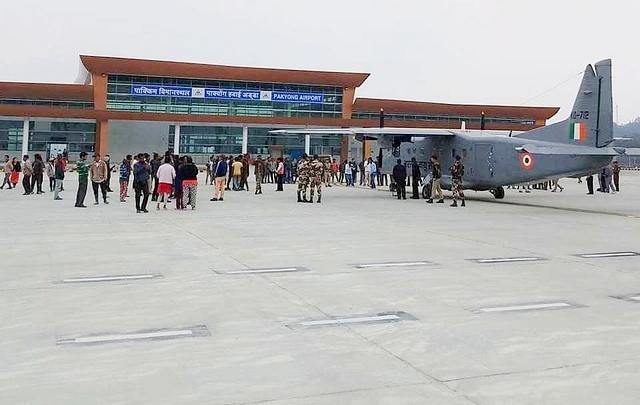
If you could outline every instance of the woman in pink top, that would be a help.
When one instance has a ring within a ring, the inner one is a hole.
[[[167,203],[168,197],[171,193],[173,183],[176,177],[176,172],[171,162],[170,156],[165,156],[164,160],[164,164],[159,167],[156,175],[158,179],[158,193],[160,197],[157,203],[157,210],[160,210],[160,202],[163,201],[163,209],[167,211]]]
[[[285,173],[285,169],[282,157],[278,157],[280,158],[277,158],[277,167],[276,171],[277,177],[277,187],[276,191],[283,191],[283,181]]]

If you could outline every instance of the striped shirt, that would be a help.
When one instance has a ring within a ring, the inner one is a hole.
[[[81,161],[78,161],[76,166],[76,170],[78,173],[78,179],[80,180],[84,180],[88,179],[88,173],[89,169],[84,160],[79,160]]]

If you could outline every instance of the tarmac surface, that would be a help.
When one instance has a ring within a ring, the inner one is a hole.
[[[53,194],[22,196],[22,190],[0,190],[0,338],[0,404],[305,404],[637,404],[640,392],[640,238],[640,172],[623,172],[619,194],[586,196],[586,186],[564,178],[565,192],[535,191],[529,195],[508,190],[505,199],[497,202],[489,193],[468,192],[467,208],[451,208],[446,204],[427,205],[423,199],[399,201],[386,192],[341,187],[323,188],[323,204],[297,204],[294,184],[277,194],[273,184],[263,185],[264,195],[228,191],[223,202],[210,202],[214,187],[199,186],[197,211],[164,211],[136,214],[132,198],[119,204],[117,193],[110,193],[110,205],[91,206],[93,195],[87,195],[88,209],[73,208],[77,178],[68,173],[62,201],[53,201]]]

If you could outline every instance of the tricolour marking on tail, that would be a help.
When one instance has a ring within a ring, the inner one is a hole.
[[[604,60],[595,64],[595,69],[589,64],[586,68],[574,104],[569,116],[566,120],[517,135],[516,137],[535,140],[583,146],[600,147],[608,145],[613,139],[613,106],[611,81],[611,60]]]

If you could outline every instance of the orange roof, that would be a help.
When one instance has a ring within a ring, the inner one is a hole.
[[[199,79],[244,81],[255,82],[317,85],[348,87],[359,87],[369,77],[369,73],[352,73],[298,70],[227,66],[152,60],[132,59],[81,55],[80,59],[89,73],[100,74],[117,74],[143,76],[168,77]]]
[[[378,112],[382,107],[386,113],[442,115],[469,117],[480,117],[483,111],[487,117],[520,118],[529,118],[537,120],[546,120],[550,118],[558,112],[560,108],[552,107],[499,106],[493,105],[475,105],[453,104],[424,102],[384,99],[364,98],[356,98],[353,108],[353,112]]]
[[[0,98],[27,99],[66,101],[93,101],[93,86],[89,85],[61,84],[37,83],[0,82]]]

